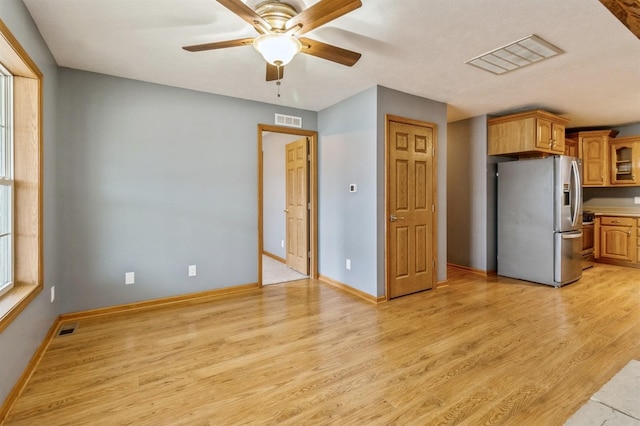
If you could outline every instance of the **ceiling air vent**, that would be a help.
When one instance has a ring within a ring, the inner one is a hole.
[[[302,117],[291,116],[275,113],[275,124],[278,125],[291,127],[302,128]]]
[[[530,35],[522,39],[474,58],[466,62],[466,63],[498,75],[506,73],[560,54],[564,52],[536,35]]]

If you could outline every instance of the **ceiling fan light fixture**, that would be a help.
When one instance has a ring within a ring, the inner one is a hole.
[[[253,45],[256,50],[260,53],[267,62],[275,66],[285,66],[291,61],[296,54],[300,52],[302,46],[299,40],[293,36],[282,33],[270,33],[261,35],[254,40]]]

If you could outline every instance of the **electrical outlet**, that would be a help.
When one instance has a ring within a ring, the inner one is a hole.
[[[347,270],[351,270],[351,261],[350,259],[346,259],[346,268]]]
[[[634,204],[640,204],[640,197],[634,197]]]
[[[196,265],[189,265],[188,268],[188,276],[191,277],[196,276],[197,272]]]
[[[51,303],[53,303],[55,299],[55,286],[52,286],[51,289],[51,293],[50,297]]]
[[[285,241],[283,240],[281,240],[281,247],[284,248],[285,246]]]
[[[126,285],[130,285],[135,283],[135,273],[133,272],[129,272],[125,273],[125,283]]]

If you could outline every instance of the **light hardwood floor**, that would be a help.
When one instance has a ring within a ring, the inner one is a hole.
[[[497,277],[486,278],[450,268],[449,286],[400,298],[377,306],[313,280],[271,286],[215,301],[81,320],[75,334],[55,338],[7,419],[6,425],[122,425],[331,424],[364,425],[379,424],[560,425],[631,359],[640,359],[640,270],[598,264],[578,282],[560,289]]]

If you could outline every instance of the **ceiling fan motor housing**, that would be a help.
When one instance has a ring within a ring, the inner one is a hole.
[[[281,1],[268,0],[257,5],[255,12],[267,22],[271,25],[272,29],[276,31],[284,31],[286,22],[299,12],[292,6],[286,3],[280,2]]]

